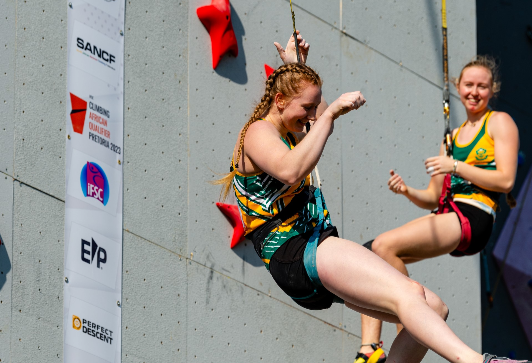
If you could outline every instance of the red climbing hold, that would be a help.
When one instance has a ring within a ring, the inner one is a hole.
[[[266,77],[266,78],[270,78],[269,77],[274,71],[274,69],[268,65],[266,64],[264,64],[265,71]]]
[[[209,33],[211,40],[212,51],[213,69],[215,69],[222,57],[226,52],[230,52],[236,57],[238,54],[238,45],[231,21],[231,10],[229,0],[212,0],[210,5],[197,8],[197,15]]]
[[[229,204],[221,203],[217,202],[216,205],[220,210],[227,218],[230,222],[233,228],[233,234],[230,246],[230,248],[233,248],[240,242],[244,239],[244,230],[239,211],[238,206]]]

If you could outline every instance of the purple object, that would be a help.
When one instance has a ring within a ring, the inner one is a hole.
[[[526,156],[524,152],[523,151],[519,151],[518,156],[518,166],[522,166],[525,162]]]
[[[503,278],[518,315],[520,321],[529,343],[532,347],[532,294],[529,287],[532,281],[532,168],[522,187],[517,200],[517,206],[511,211],[494,249],[493,254],[503,272]]]

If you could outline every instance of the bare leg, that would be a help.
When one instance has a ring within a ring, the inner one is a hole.
[[[429,257],[433,257],[445,254],[454,250],[458,244],[461,232],[458,217],[453,213],[441,215],[430,215],[417,219],[391,231],[379,235],[372,244],[372,251],[378,255],[408,277],[408,272],[405,264],[417,262]],[[362,315],[362,342],[366,343],[366,339],[371,339],[371,343],[380,341],[381,323]],[[361,347],[361,352],[368,353],[372,351],[371,347]],[[403,327],[402,324],[397,324],[398,335]]]
[[[381,331],[382,327],[382,321],[379,320],[365,314],[361,314],[361,326],[362,330],[361,343],[364,344],[378,343],[380,340]],[[373,353],[373,348],[368,345],[361,345],[359,352],[364,353]]]
[[[405,275],[409,276],[405,264],[450,253],[458,246],[461,234],[461,229],[459,220],[455,213],[449,213],[440,215],[431,215],[417,219],[407,224],[393,230],[384,233],[378,236],[374,241],[372,245],[372,251]]]
[[[465,345],[451,330],[442,318],[447,314],[446,307],[437,296],[414,281],[403,275],[380,258],[363,247],[355,243],[335,237],[329,237],[317,249],[317,265],[320,278],[326,288],[346,301],[349,307],[356,307],[357,311],[382,319],[391,315],[396,315],[406,328],[399,336],[399,341],[393,345],[388,359],[394,363],[408,362],[413,363],[419,362],[428,347],[452,363],[482,363],[482,356]],[[372,267],[368,269],[359,268],[361,259]],[[413,357],[419,360],[414,361]]]

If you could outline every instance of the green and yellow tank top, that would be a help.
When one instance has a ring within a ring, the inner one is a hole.
[[[491,109],[486,115],[482,125],[473,140],[467,144],[462,145],[457,142],[457,138],[465,123],[460,126],[453,139],[453,158],[471,165],[487,170],[496,170],[494,141],[488,134],[488,126],[489,120],[492,115]],[[499,199],[500,193],[486,190],[479,187],[464,179],[457,175],[453,175],[451,181],[451,190],[454,200],[471,204],[491,214],[495,217]]]
[[[246,235],[250,233],[274,217],[286,207],[296,195],[302,191],[305,187],[310,185],[310,175],[295,185],[286,185],[263,171],[256,174],[243,175],[237,171],[233,181],[233,186],[235,193]],[[284,222],[276,229],[270,232],[265,240],[261,258],[268,268],[271,257],[277,249],[289,239],[313,229],[319,220],[316,204],[309,202],[302,210]],[[286,138],[280,138],[292,150],[299,142],[293,133],[288,133]],[[329,214],[324,204],[324,215],[327,222],[331,224]]]

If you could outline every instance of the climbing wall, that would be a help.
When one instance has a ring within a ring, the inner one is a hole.
[[[228,170],[237,134],[263,93],[265,63],[275,68],[281,64],[272,42],[285,43],[292,29],[288,2],[284,0],[259,1],[232,0],[231,15],[239,53],[237,57],[225,56],[213,71],[209,35],[195,14],[198,7],[210,4],[210,0],[185,0],[127,1],[125,37],[123,306],[122,362],[278,362],[295,361],[352,362],[360,343],[360,316],[338,304],[325,311],[307,311],[294,304],[275,284],[247,240],[230,250],[231,226],[215,206],[220,190],[207,183]],[[323,94],[330,103],[343,92],[361,90],[369,102],[363,108],[338,120],[319,165],[324,191],[333,220],[343,237],[360,244],[425,213],[386,189],[389,169],[397,170],[413,187],[425,187],[429,180],[424,171],[423,159],[437,154],[443,130],[441,99],[441,34],[439,1],[366,2],[343,0],[328,1],[308,0],[293,3],[298,27],[312,46],[308,63],[324,78]],[[1,234],[5,244],[0,247],[0,358],[2,362],[62,361],[62,310],[65,122],[66,72],[66,2],[0,0],[0,32],[7,35],[0,51],[1,100],[0,138],[7,152],[0,154]],[[441,295],[451,309],[449,324],[465,342],[480,351],[480,282],[478,256],[458,259],[442,257],[411,266],[411,276]],[[471,0],[448,3],[450,70],[453,77],[476,51],[475,3]],[[452,121],[455,127],[464,119],[456,94],[452,94]],[[392,343],[395,327],[385,324],[383,338],[387,350]],[[426,362],[443,361],[429,353]]]

